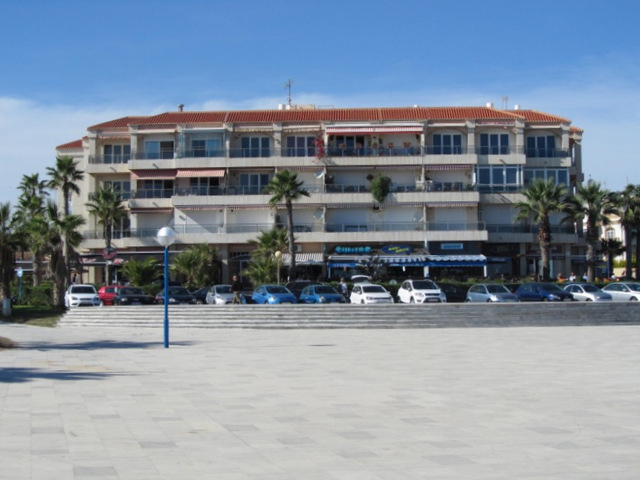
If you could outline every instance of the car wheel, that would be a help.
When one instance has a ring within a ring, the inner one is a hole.
[[[491,303],[492,302],[491,299],[487,299],[486,302],[487,303]]]
[[[550,300],[548,298],[544,297],[543,297],[542,301],[544,302],[548,302]]]
[[[638,298],[637,298],[633,296],[630,298],[630,301],[638,301]]]
[[[465,303],[471,303],[471,300],[468,298],[466,298],[465,301]]]
[[[365,302],[363,298],[360,303],[363,304],[365,304]]]
[[[588,302],[593,301],[591,298],[587,298],[586,301]]]

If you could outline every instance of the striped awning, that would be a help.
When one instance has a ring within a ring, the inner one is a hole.
[[[469,170],[473,168],[473,165],[469,164],[425,164],[425,170],[430,171],[443,171],[464,170]]]
[[[131,171],[131,175],[133,180],[142,179],[172,179],[176,178],[177,170],[175,169],[152,169],[148,170],[139,170]]]
[[[321,253],[296,253],[295,258],[297,265],[307,265],[322,264],[324,263],[323,254]],[[284,265],[288,265],[290,261],[290,253],[283,253],[281,263]]]
[[[204,177],[225,177],[225,169],[179,169],[176,176],[179,178]]]
[[[442,208],[465,207],[474,207],[479,204],[476,202],[458,202],[453,201],[449,202],[427,202],[425,206],[432,208],[436,208],[440,207]]]
[[[173,211],[172,207],[149,208],[135,208],[135,207],[130,210],[131,215],[132,214],[152,214],[165,213],[169,213]]]

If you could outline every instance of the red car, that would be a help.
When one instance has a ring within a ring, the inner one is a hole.
[[[113,299],[118,292],[119,289],[125,287],[122,285],[110,285],[106,286],[102,286],[98,291],[98,295],[103,305],[114,305]]]

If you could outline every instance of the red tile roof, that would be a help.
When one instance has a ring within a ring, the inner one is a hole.
[[[63,144],[56,147],[57,150],[70,149],[75,149],[82,148],[82,143],[83,143],[82,139],[81,139]]]
[[[511,110],[510,112],[525,118],[525,121],[530,122],[555,123],[570,123],[570,120],[559,116],[557,116],[534,110]]]
[[[88,130],[108,129],[123,128],[127,128],[131,124],[141,123],[145,119],[151,117],[145,116],[128,116],[124,117],[99,124],[88,127]]]

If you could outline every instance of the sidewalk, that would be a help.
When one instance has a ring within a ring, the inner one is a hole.
[[[3,480],[152,480],[165,479],[194,480],[412,480],[417,479],[544,480],[638,480],[640,468],[640,326],[523,328],[358,330],[173,330],[170,349],[162,348],[162,329],[103,328],[99,329],[25,327],[0,323],[0,335],[15,340],[21,348],[0,351],[0,456]]]

